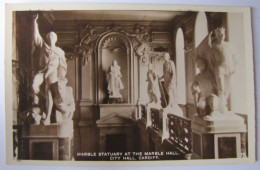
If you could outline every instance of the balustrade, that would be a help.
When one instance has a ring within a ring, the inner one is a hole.
[[[151,108],[151,116],[152,126],[155,130],[160,131],[158,130],[162,130],[162,118],[160,116],[160,110],[153,108]]]
[[[167,114],[168,120],[169,136],[169,140],[176,145],[178,145],[187,152],[191,153],[192,151],[192,135],[191,124],[191,120],[186,118],[171,114]]]
[[[162,144],[164,140],[167,140],[171,142],[174,146],[175,147],[181,149],[183,154],[184,153],[188,154],[192,153],[192,137],[191,120],[187,118],[169,113],[169,111],[165,109],[154,108],[147,105],[148,106],[142,105],[140,105],[141,117],[142,120],[145,120],[146,126],[146,127],[150,127],[154,130],[158,132],[158,133],[161,137]]]
[[[145,105],[140,105],[141,109],[141,119],[146,120],[147,119],[147,115]]]

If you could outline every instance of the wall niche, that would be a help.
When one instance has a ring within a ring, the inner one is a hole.
[[[98,65],[97,69],[98,89],[98,104],[108,104],[108,93],[107,86],[108,88],[107,76],[107,72],[113,61],[116,60],[118,64],[121,68],[121,72],[122,76],[121,80],[123,84],[124,88],[120,92],[123,98],[123,103],[132,103],[133,99],[133,80],[132,76],[133,68],[133,48],[131,43],[129,39],[124,34],[116,32],[111,32],[101,36],[97,43],[97,65]]]

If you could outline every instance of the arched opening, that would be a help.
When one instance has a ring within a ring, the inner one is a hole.
[[[97,57],[96,59],[97,69],[96,73],[98,78],[97,82],[98,94],[98,103],[100,104],[108,102],[107,79],[107,72],[113,61],[116,60],[121,69],[120,70],[122,76],[121,80],[124,87],[121,91],[122,96],[123,100],[123,103],[132,103],[133,101],[133,53],[132,46],[131,42],[127,38],[127,37],[120,33],[114,32],[106,34],[99,39],[97,45]]]
[[[202,41],[208,34],[208,26],[206,14],[203,12],[199,12],[197,15],[195,23],[195,47],[199,47],[198,46]]]
[[[184,37],[183,32],[181,28],[178,28],[176,36],[176,58],[177,76],[177,89],[178,103],[183,105],[186,104],[186,83],[185,62],[184,45]]]
[[[195,29],[194,33],[195,37],[195,47],[196,49],[205,38],[206,36],[207,38],[208,32],[208,25],[207,18],[205,12],[199,12],[196,17],[195,24]],[[199,70],[196,65],[195,70],[196,71],[194,72],[199,73]]]

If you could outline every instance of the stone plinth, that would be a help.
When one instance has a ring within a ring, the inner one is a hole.
[[[114,104],[123,103],[124,102],[122,97],[109,97],[109,99],[108,103],[110,104]]]
[[[192,121],[193,143],[193,156],[196,157],[205,159],[229,158],[240,158],[246,156],[246,134],[247,132],[246,125],[242,117],[232,113],[228,113],[230,114],[220,115],[216,117],[205,117],[195,116]]]
[[[23,148],[24,152],[23,159],[40,160],[71,160],[73,156],[73,122],[74,121],[70,120],[65,122],[48,125],[32,125],[24,126],[22,132]]]
[[[100,138],[99,145],[100,145],[99,150],[101,152],[119,152],[134,151],[134,140],[136,121],[130,117],[126,117],[118,113],[113,113],[111,114],[106,116],[96,121],[97,125],[99,129],[99,140]]]
[[[99,105],[100,113],[100,119],[102,119],[102,118],[112,114],[115,113],[117,113],[126,117],[130,117],[136,119],[137,119],[137,109],[136,105],[132,104],[101,104]]]

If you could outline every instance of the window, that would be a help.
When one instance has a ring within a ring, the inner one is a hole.
[[[181,104],[186,104],[186,82],[185,67],[185,63],[184,46],[184,37],[183,32],[181,28],[178,28],[176,36],[176,60],[177,78],[177,89],[178,103]]]
[[[197,15],[195,23],[195,32],[194,30],[195,38],[195,47],[196,49],[199,45],[205,38],[208,34],[208,26],[206,14],[203,12],[199,12]],[[196,66],[195,69],[196,74],[199,73],[199,70]]]

